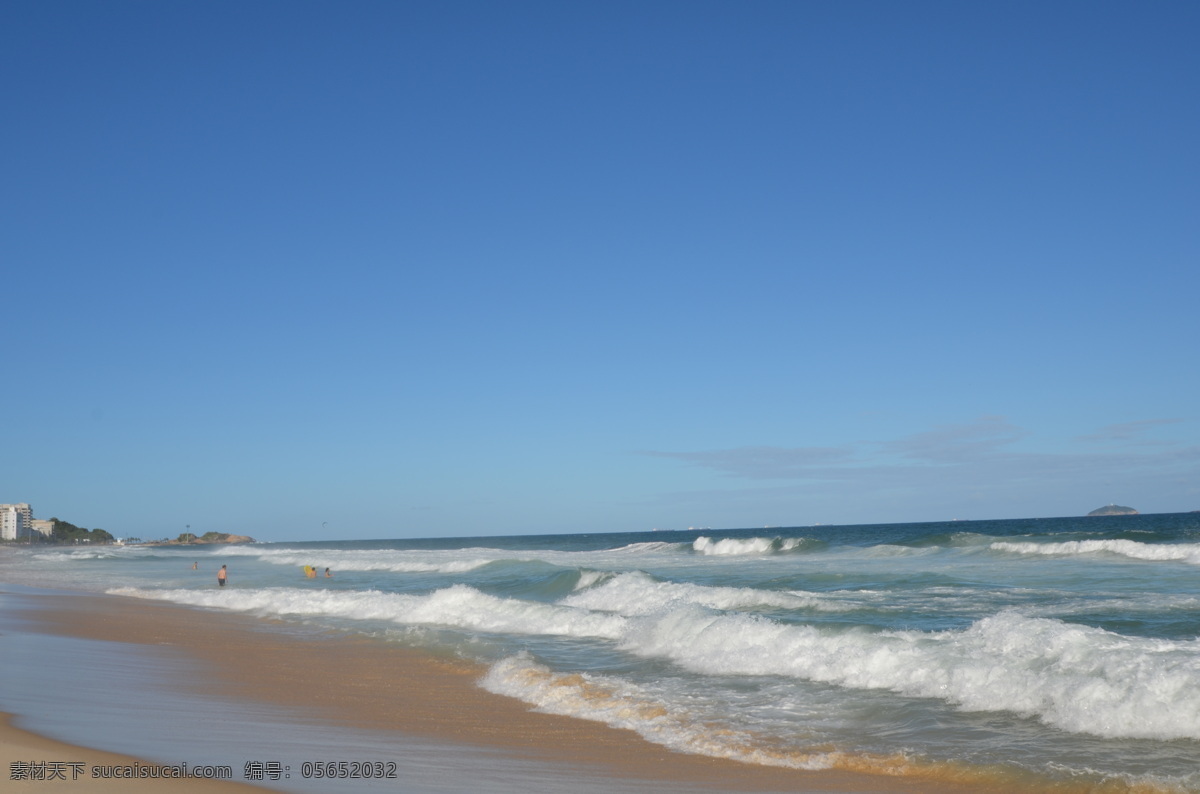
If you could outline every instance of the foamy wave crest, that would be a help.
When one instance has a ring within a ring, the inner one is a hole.
[[[52,551],[33,554],[32,559],[38,561],[56,562],[122,558],[130,556],[139,556],[128,547],[117,546],[113,545],[73,549],[69,551]]]
[[[853,608],[844,604],[827,601],[813,595],[745,588],[718,587],[660,581],[642,572],[631,572],[618,575],[596,587],[567,596],[561,603],[572,606],[630,616],[649,615],[688,605],[697,605],[720,610],[729,610],[763,608],[802,609],[842,612]]]
[[[1154,561],[1180,561],[1200,566],[1200,544],[1148,544],[1122,539],[1103,540],[1088,540],[1051,543],[1011,542],[995,542],[988,547],[993,550],[1024,554],[1051,555],[1081,555],[1105,552],[1135,559]]]
[[[705,555],[727,555],[731,556],[750,555],[765,555],[800,550],[813,542],[804,538],[753,538],[739,539],[727,538],[719,540],[701,536],[694,541],[692,547],[695,552]]]
[[[1171,641],[1124,637],[1099,629],[1005,612],[979,621],[965,631],[929,633],[907,631],[873,632],[788,625],[748,615],[715,615],[695,606],[633,623],[621,646],[637,654],[668,659],[702,674],[781,675],[863,689],[886,689],[906,696],[939,698],[966,710],[1003,710],[1038,719],[1065,730],[1114,738],[1200,739],[1200,641]]]
[[[790,746],[774,737],[766,737],[733,726],[715,715],[695,713],[657,697],[643,688],[619,678],[585,673],[555,673],[524,653],[495,662],[480,683],[485,690],[524,701],[547,713],[600,722],[613,727],[633,731],[646,740],[679,752],[736,760],[745,763],[807,770],[842,769],[877,775],[963,778],[968,769],[913,761],[902,754],[882,755]]]
[[[330,617],[366,621],[387,621],[402,625],[436,625],[477,631],[521,635],[548,635],[618,639],[625,631],[625,619],[618,616],[590,612],[572,607],[495,597],[465,585],[456,585],[421,596],[372,591],[313,590],[294,588],[212,590],[115,588],[106,591],[111,594],[166,601],[188,605],[254,613],[263,616]]]
[[[634,731],[649,741],[683,752],[728,758],[762,764],[764,759],[753,758],[755,752],[747,736],[731,729],[714,731],[710,720],[673,708],[634,684],[612,677],[588,674],[556,673],[532,660],[528,654],[521,654],[495,663],[480,683],[488,691],[522,700],[545,712],[600,722],[615,727]],[[827,759],[819,755],[790,765],[810,769],[823,769],[832,766]]]
[[[494,562],[496,557],[487,555],[487,550],[465,550],[461,552],[417,552],[398,550],[325,550],[313,551],[264,549],[260,547],[244,547],[238,551],[231,551],[231,555],[250,556],[267,563],[285,566],[301,567],[305,565],[315,565],[320,568],[331,567],[341,571],[384,571],[400,573],[459,573],[475,570]],[[470,552],[471,556],[463,557],[464,552]]]
[[[881,631],[783,623],[760,616],[712,611],[720,606],[762,599],[760,592],[656,582],[643,574],[628,574],[554,604],[492,596],[462,584],[423,595],[299,588],[200,590],[111,589],[109,593],[274,616],[326,617],[359,621],[384,621],[403,626],[430,625],[516,636],[545,635],[605,639],[633,655],[663,659],[698,674],[781,676],[867,690],[888,690],[905,696],[937,698],[966,711],[1009,711],[1065,730],[1111,738],[1200,739],[1200,640],[1169,640],[1121,636],[1101,629],[1007,611],[982,619],[963,631]]]
[[[612,553],[639,554],[677,551],[686,548],[686,544],[672,542],[658,541],[652,542],[642,542],[629,544],[625,546],[619,547],[611,550]]]

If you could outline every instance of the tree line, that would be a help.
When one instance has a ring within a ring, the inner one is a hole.
[[[49,541],[55,543],[66,543],[70,544],[87,542],[103,544],[112,543],[115,539],[112,534],[102,529],[89,529],[77,526],[65,521],[51,517],[52,527]]]

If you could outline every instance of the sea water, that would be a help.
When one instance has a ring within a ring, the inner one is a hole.
[[[480,661],[488,668],[479,686],[549,712],[606,723],[679,751],[801,769],[841,769],[1023,786],[1053,781],[1106,791],[1200,791],[1200,513],[1182,514],[746,530],[257,544],[237,546],[36,547],[10,552],[2,579],[64,586],[314,624]],[[304,565],[331,569],[333,577],[304,578]],[[214,571],[227,564],[230,585],[218,590]]]

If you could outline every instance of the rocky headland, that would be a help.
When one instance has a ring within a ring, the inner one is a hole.
[[[1111,504],[1092,511],[1086,515],[1091,516],[1134,515],[1140,514],[1135,508]]]

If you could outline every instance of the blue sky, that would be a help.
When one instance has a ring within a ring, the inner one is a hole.
[[[0,128],[0,245],[5,267],[2,502],[31,502],[35,514],[149,539],[211,529],[273,540],[719,528],[1076,515],[1114,501],[1149,513],[1200,510],[1200,153],[1200,7],[1193,3],[721,2],[16,2],[0,5],[0,69],[6,118]]]

